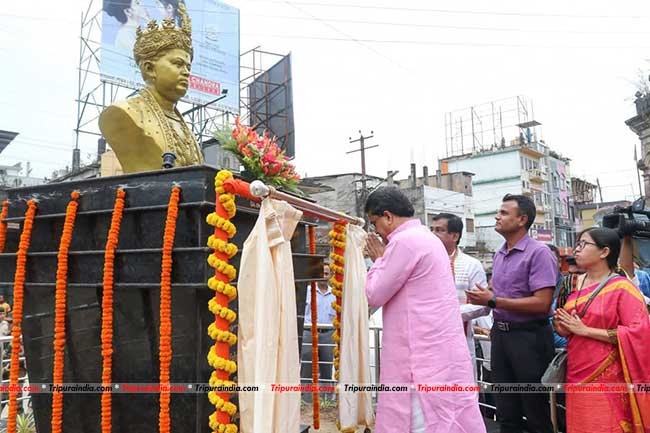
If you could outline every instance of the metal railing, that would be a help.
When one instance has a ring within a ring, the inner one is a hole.
[[[380,369],[381,337],[383,327],[369,326],[370,336],[370,365],[372,384],[380,384]],[[336,380],[332,377],[330,378],[319,378],[319,383],[336,385]],[[308,349],[311,349],[311,342],[305,342],[303,338],[301,350],[301,355]],[[320,324],[317,326],[318,330],[333,330],[333,325]],[[308,377],[301,377],[301,383],[311,383],[312,377],[311,375]],[[307,332],[311,332],[311,325],[305,323],[303,335]],[[303,360],[301,356],[301,372],[303,364],[311,364],[311,358]],[[333,365],[333,361],[323,361],[319,359],[319,365]],[[319,347],[335,347],[335,343],[329,344],[321,344],[319,341]],[[375,403],[377,395],[373,391],[372,396]],[[333,376],[333,367],[332,374]]]
[[[370,335],[370,346],[371,358],[370,367],[373,384],[380,384],[380,371],[381,339],[382,327],[369,327]],[[477,382],[480,386],[489,388],[492,384],[492,382],[485,380],[482,367],[488,366],[487,370],[491,371],[490,364],[490,354],[484,354],[483,357],[476,356],[477,372]],[[549,399],[551,418],[555,433],[558,433],[558,408],[566,409],[557,402],[557,395],[555,391],[549,392]],[[496,406],[486,402],[487,396],[492,394],[480,392],[481,398],[479,402],[479,406],[494,411],[491,419],[496,420]],[[490,341],[489,337],[484,335],[474,334],[475,341]],[[326,384],[337,384],[333,378],[319,379],[319,383]],[[334,329],[332,325],[324,325],[318,324],[318,330]],[[312,379],[311,375],[308,377],[301,377],[301,383],[311,383]],[[311,343],[303,341],[302,346],[303,351],[307,347],[311,348]],[[321,361],[319,358],[319,364],[333,365],[333,361]],[[311,364],[311,358],[308,360],[303,360],[301,355],[301,372],[303,363]],[[311,332],[311,325],[305,324],[304,328],[306,332]],[[319,347],[334,347],[335,344],[319,344]],[[372,392],[373,403],[376,404],[377,392]]]

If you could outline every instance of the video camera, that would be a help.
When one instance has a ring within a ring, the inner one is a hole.
[[[645,199],[642,197],[632,203],[632,205],[626,207],[616,206],[613,212],[604,216],[602,224],[607,228],[616,229],[621,236],[632,236],[646,238],[650,238],[650,210],[645,210]],[[635,218],[635,214],[641,216],[641,218]]]

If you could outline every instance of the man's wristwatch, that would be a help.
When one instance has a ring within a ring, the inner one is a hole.
[[[496,296],[493,296],[489,301],[488,299],[487,306],[493,309],[496,308]]]

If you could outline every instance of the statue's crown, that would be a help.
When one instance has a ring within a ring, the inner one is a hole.
[[[144,31],[138,26],[136,33],[136,39],[133,51],[135,61],[139,64],[141,60],[151,59],[161,52],[177,48],[188,52],[193,58],[193,52],[191,34],[191,21],[186,11],[185,5],[179,1],[178,11],[180,16],[181,26],[177,27],[173,18],[164,18],[159,26],[155,20],[151,20]]]

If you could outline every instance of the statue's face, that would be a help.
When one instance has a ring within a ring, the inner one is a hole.
[[[180,49],[173,49],[168,51],[161,57],[150,65],[151,71],[152,83],[158,93],[170,101],[177,101],[184,96],[188,89],[191,66],[191,59],[190,54]]]

